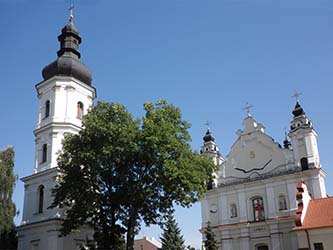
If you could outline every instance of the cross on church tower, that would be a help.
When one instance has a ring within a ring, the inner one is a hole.
[[[207,120],[204,124],[205,125],[209,128],[212,123],[212,122]]]
[[[245,110],[247,112],[247,116],[250,116],[250,109],[253,108],[253,105],[251,105],[247,102],[245,107],[242,109]]]
[[[295,98],[295,101],[298,102],[299,102],[299,95],[300,97],[302,93],[295,91],[292,97],[293,98]]]
[[[69,20],[71,23],[74,17],[73,14],[74,5],[75,4],[71,3],[69,9],[68,8],[69,12]]]

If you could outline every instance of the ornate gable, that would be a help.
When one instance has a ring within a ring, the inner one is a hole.
[[[281,173],[292,170],[294,167],[292,153],[291,149],[287,148],[283,148],[269,136],[264,131],[265,127],[261,124],[256,122],[253,117],[249,115],[243,120],[243,130],[239,130],[236,132],[238,138],[232,147],[230,152],[221,166],[221,173],[219,184],[225,184],[244,181],[250,179],[255,179],[262,178],[265,176]]]

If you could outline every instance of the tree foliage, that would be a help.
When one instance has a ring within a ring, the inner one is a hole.
[[[12,195],[14,190],[16,178],[14,174],[14,158],[15,154],[12,147],[8,147],[8,148],[0,152],[0,249],[17,249],[17,244],[16,233],[14,230],[14,218],[16,213],[16,209],[15,205],[12,200]]]
[[[185,250],[186,248],[184,244],[184,240],[180,230],[173,216],[169,215],[161,237],[162,246],[159,250]]]
[[[114,249],[115,244],[111,241],[109,232],[114,232],[118,239],[126,235],[127,250],[133,250],[134,237],[140,228],[142,220],[146,225],[155,224],[160,224],[165,220],[168,213],[172,212],[174,203],[187,207],[198,200],[204,193],[206,189],[206,184],[215,168],[213,162],[205,156],[201,156],[196,152],[192,151],[189,144],[190,138],[188,131],[190,125],[182,119],[180,110],[164,101],[160,101],[155,104],[151,103],[144,103],[145,115],[140,119],[134,119],[124,106],[119,104],[99,102],[83,119],[83,129],[76,135],[67,136],[63,143],[63,150],[58,159],[58,165],[61,172],[61,176],[59,184],[54,190],[55,199],[53,205],[65,208],[66,214],[62,231],[66,235],[83,224],[90,224],[95,230],[97,235],[96,240],[103,242],[103,249]]]
[[[209,221],[207,224],[207,227],[205,231],[205,236],[206,240],[204,241],[205,249],[206,250],[218,250],[217,243],[215,239],[214,231],[213,233],[211,226]]]

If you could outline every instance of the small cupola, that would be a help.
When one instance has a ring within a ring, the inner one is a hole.
[[[294,117],[302,116],[300,115],[305,115],[305,113],[298,100],[297,101],[293,111],[292,110],[292,114],[294,115]]]
[[[210,141],[214,142],[215,140],[215,138],[213,137],[211,132],[209,128],[208,128],[204,137],[203,138],[204,142],[210,142]]]
[[[283,142],[284,148],[290,149],[291,147],[291,143],[288,138],[287,133],[286,131],[285,133],[285,138]]]
[[[49,79],[55,76],[71,76],[79,80],[88,85],[91,85],[92,81],[92,76],[90,71],[87,66],[83,64],[80,60],[81,55],[79,51],[79,44],[81,44],[81,37],[79,36],[79,32],[73,22],[73,16],[71,12],[69,19],[69,23],[65,25],[61,31],[61,33],[58,37],[58,41],[60,42],[60,48],[57,54],[58,58],[54,61],[48,65],[43,68],[42,75],[45,80]]]

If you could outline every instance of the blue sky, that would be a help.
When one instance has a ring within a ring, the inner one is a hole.
[[[318,140],[322,166],[327,173],[326,186],[329,194],[333,193],[331,155],[333,146],[332,126],[333,86],[333,0],[292,0],[211,0],[207,1],[189,0],[111,0],[75,0],[74,21],[83,39],[80,49],[83,62],[88,65],[93,74],[93,85],[97,88],[98,100],[121,102],[137,117],[143,114],[142,104],[146,101],[156,101],[163,98],[181,108],[184,118],[191,123],[192,147],[199,150],[206,127],[204,123],[208,120],[212,122],[211,128],[223,155],[227,154],[236,138],[235,131],[240,128],[246,113],[242,109],[247,101],[253,105],[252,114],[256,120],[266,125],[266,132],[279,142],[283,141],[285,127],[289,127],[294,101],[291,97],[295,90],[302,92],[301,103],[319,135]],[[1,75],[0,122],[0,148],[13,144],[16,153],[15,172],[21,177],[32,174],[34,158],[34,139],[33,132],[37,119],[37,98],[34,85],[42,80],[41,71],[44,66],[54,60],[59,46],[57,39],[61,29],[67,23],[69,1],[57,0],[52,1],[32,0],[0,0],[0,22],[2,29],[0,43],[1,52],[0,69]],[[190,209],[177,209],[176,218],[188,243],[198,247],[200,243],[200,207],[197,203]],[[14,196],[18,209],[22,212],[23,200],[23,184],[18,181]],[[161,231],[154,227],[142,231],[139,236],[145,235],[158,237]],[[20,223],[20,216],[15,222]]]

